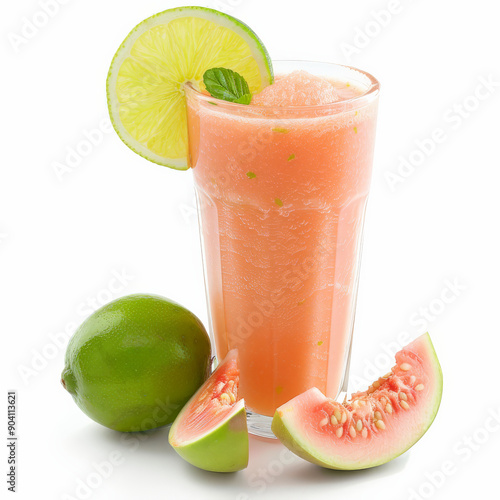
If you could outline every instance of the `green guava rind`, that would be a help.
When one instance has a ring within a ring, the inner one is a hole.
[[[233,411],[215,428],[207,432],[202,436],[185,444],[177,444],[174,439],[176,426],[175,421],[169,433],[169,442],[180,456],[189,463],[201,469],[214,472],[234,472],[247,468],[249,456],[249,441],[244,400],[239,400],[233,407]],[[181,421],[183,416],[181,411],[176,421]]]
[[[333,446],[328,454],[316,448],[310,441],[304,428],[304,421],[307,421],[307,415],[303,415],[299,420],[302,430],[293,420],[292,416],[293,410],[286,410],[286,408],[293,408],[293,401],[307,394],[318,402],[326,398],[318,389],[314,388],[295,398],[278,409],[273,417],[272,430],[281,442],[294,453],[305,460],[326,468],[341,470],[359,470],[379,466],[396,458],[413,446],[426,432],[434,421],[440,405],[443,388],[443,377],[441,367],[436,353],[429,335],[425,333],[409,346],[419,343],[420,351],[425,352],[427,361],[426,366],[431,369],[431,373],[427,372],[428,378],[434,381],[432,394],[422,411],[418,422],[407,436],[387,436],[399,441],[397,445],[379,448],[389,451],[382,452],[375,460],[366,452],[364,458],[350,459],[347,455],[349,448],[343,445],[343,450],[335,450]],[[352,442],[350,446],[355,446]]]

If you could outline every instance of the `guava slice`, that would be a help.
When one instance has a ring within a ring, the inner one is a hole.
[[[312,388],[278,408],[273,418],[272,429],[281,442],[293,452],[304,459],[326,468],[348,470],[365,469],[383,464],[397,457],[409,449],[423,436],[434,420],[441,402],[443,381],[441,368],[429,335],[425,333],[396,354],[396,364],[388,374],[375,381],[366,391],[353,394],[351,400],[341,404],[325,396],[316,388]]]
[[[169,441],[177,453],[189,463],[201,469],[217,472],[233,472],[243,469],[248,465],[249,451],[249,442],[244,399],[237,399],[239,382],[238,353],[236,349],[229,351],[224,360],[188,402],[181,411],[174,422],[169,433]]]

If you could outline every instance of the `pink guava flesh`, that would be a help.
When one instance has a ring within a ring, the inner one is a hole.
[[[373,467],[385,463],[402,454],[420,439],[431,425],[437,413],[441,399],[443,382],[441,368],[429,335],[424,334],[396,354],[396,364],[388,374],[374,382],[366,391],[353,394],[351,400],[342,404],[324,396],[318,389],[312,388],[278,408],[273,419],[272,431],[290,450],[305,459],[327,468],[352,470]]]
[[[179,420],[174,439],[176,444],[186,442],[204,434],[208,431],[215,428],[239,409],[242,404],[236,404],[238,396],[239,376],[237,349],[229,352],[224,361],[209,378],[182,410],[184,418]]]

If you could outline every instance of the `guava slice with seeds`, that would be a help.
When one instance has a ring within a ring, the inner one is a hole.
[[[285,446],[302,458],[326,468],[346,470],[364,469],[381,465],[399,456],[415,444],[426,432],[434,420],[441,402],[443,383],[442,371],[429,335],[425,333],[396,354],[396,364],[388,374],[374,382],[366,391],[353,394],[351,400],[342,404],[324,396],[317,388],[313,388],[294,398],[277,409],[272,421],[272,430]]]
[[[238,353],[235,348],[229,352],[224,360],[188,402],[181,411],[174,422],[169,433],[169,441],[177,453],[189,463],[201,469],[217,472],[233,472],[243,469],[248,465],[249,451],[249,442],[244,399],[238,400],[239,375],[238,360]]]

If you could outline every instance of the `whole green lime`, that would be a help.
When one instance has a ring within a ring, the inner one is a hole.
[[[171,424],[183,406],[207,378],[210,370],[211,350],[209,338],[201,321],[192,313],[178,304],[160,296],[138,294],[123,297],[106,305],[91,315],[79,328],[69,342],[61,382],[84,413],[97,422],[111,429],[126,432],[143,431]]]

